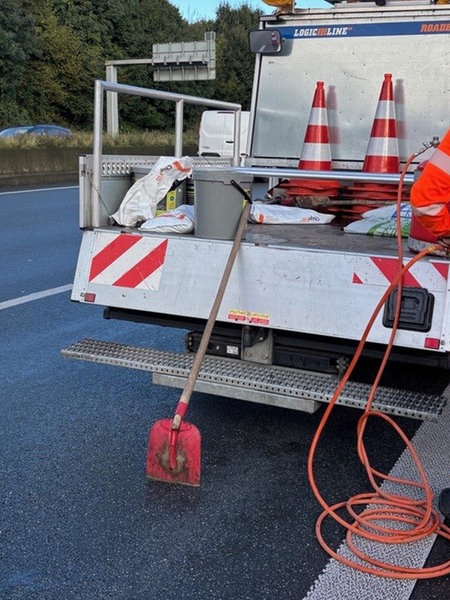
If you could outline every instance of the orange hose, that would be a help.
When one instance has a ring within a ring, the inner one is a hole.
[[[366,554],[358,548],[356,541],[358,537],[385,544],[404,544],[413,542],[435,534],[450,540],[450,528],[442,523],[439,514],[432,508],[433,494],[421,461],[409,439],[392,418],[382,412],[371,410],[375,394],[393,346],[400,316],[402,281],[405,274],[417,261],[440,247],[432,246],[426,248],[412,258],[407,264],[403,265],[400,213],[403,181],[407,170],[413,159],[423,152],[426,148],[409,158],[402,170],[397,198],[397,223],[398,273],[381,298],[368,322],[352,359],[332,397],[317,428],[310,447],[307,466],[310,486],[323,511],[316,522],[316,536],[323,549],[336,560],[354,569],[373,575],[397,579],[424,579],[444,576],[450,574],[450,561],[431,567],[407,567],[378,560]],[[329,505],[322,496],[315,481],[314,472],[314,458],[321,435],[335,405],[359,359],[371,329],[384,304],[395,287],[397,287],[397,302],[391,335],[378,371],[370,391],[364,411],[357,424],[357,448],[358,456],[365,469],[373,491],[356,495],[343,502]],[[369,418],[379,418],[387,422],[402,439],[414,462],[420,481],[406,480],[381,473],[371,467],[364,443],[364,434]],[[346,539],[348,547],[359,561],[347,558],[334,551],[327,543],[322,534],[322,523],[328,515],[347,530]],[[416,500],[401,494],[386,493],[375,481],[375,476],[421,493],[422,499]],[[348,521],[337,513],[345,509],[353,521]],[[361,513],[355,509],[360,506],[366,507]]]

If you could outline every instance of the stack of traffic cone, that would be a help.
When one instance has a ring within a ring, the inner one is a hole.
[[[298,164],[298,168],[304,170],[310,170],[327,171],[332,169],[331,153],[325,97],[324,82],[317,82],[304,141],[301,157]],[[293,179],[280,185],[281,189],[286,189],[289,197],[293,199],[293,203],[300,205],[313,205],[326,204],[329,198],[337,197],[339,189],[339,182],[335,181],[319,179]]]
[[[391,74],[385,74],[380,95],[362,171],[372,173],[399,173],[399,155],[393,86]],[[364,182],[347,188],[346,194],[341,194],[341,198],[347,198],[353,200],[354,204],[347,212],[357,215],[371,208],[375,208],[387,204],[395,203],[397,199],[397,184],[369,183]],[[409,190],[404,192],[403,201],[409,201]]]
[[[396,118],[392,79],[392,74],[385,74],[377,108],[372,128],[363,168],[363,172],[390,173],[398,173],[399,169],[399,151],[398,147]]]

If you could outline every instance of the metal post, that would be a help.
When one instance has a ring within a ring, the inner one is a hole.
[[[119,131],[118,106],[118,94],[115,92],[108,92],[106,94],[106,107],[107,129],[107,133],[113,136],[118,135]],[[117,83],[117,66],[110,64],[106,64],[106,81],[114,83]]]
[[[100,227],[100,201],[102,146],[103,114],[103,82],[98,80],[95,82],[94,117],[93,154],[93,170],[91,194],[92,212],[92,227]]]
[[[240,162],[240,140],[241,118],[241,109],[237,109],[234,114],[234,136],[233,159],[233,166],[239,166]]]
[[[179,158],[182,156],[183,148],[183,137],[184,101],[179,99],[176,103],[176,109],[175,132],[175,157]]]

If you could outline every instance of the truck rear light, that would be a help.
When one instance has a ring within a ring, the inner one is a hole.
[[[429,337],[425,338],[425,342],[424,347],[428,349],[431,349],[438,350],[440,346],[440,340],[436,338],[427,338]]]
[[[96,296],[96,294],[94,293],[85,293],[84,296],[84,301],[87,302],[95,302]]]

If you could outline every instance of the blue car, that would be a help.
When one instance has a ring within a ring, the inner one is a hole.
[[[38,125],[21,126],[11,127],[0,131],[0,138],[4,138],[15,137],[25,135],[45,135],[55,137],[67,137],[73,135],[70,129],[54,125],[48,125],[40,124]]]

